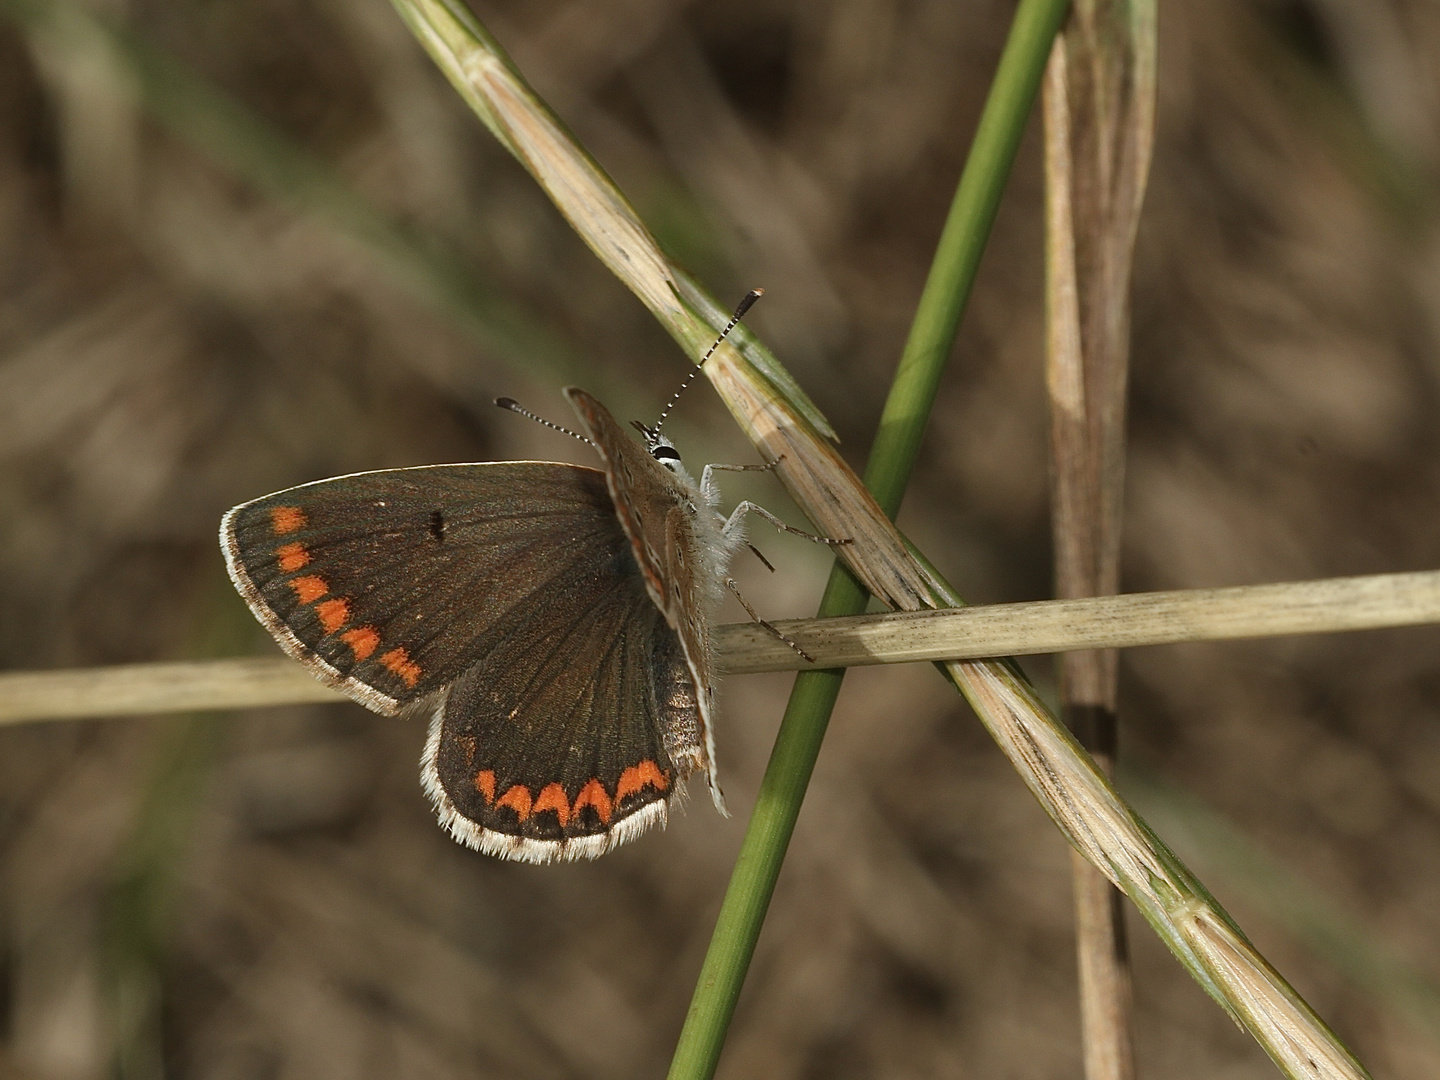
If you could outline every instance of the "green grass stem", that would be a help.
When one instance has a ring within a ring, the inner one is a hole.
[[[967,159],[884,411],[864,476],[865,483],[890,517],[897,513],[999,202],[1038,90],[1049,50],[1068,7],[1068,0],[1021,0]],[[670,1080],[708,1080],[714,1072],[844,675],[843,670],[801,672],[796,678],[671,1065]],[[866,604],[867,594],[849,572],[836,563],[818,611],[822,617],[860,613]]]

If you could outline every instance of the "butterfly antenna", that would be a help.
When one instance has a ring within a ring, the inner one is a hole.
[[[659,420],[653,430],[658,433],[679,398],[702,370],[705,363],[753,305],[763,294],[765,290],[757,288],[748,292],[737,307],[732,316],[715,341],[685,379],[661,412]]]
[[[506,397],[495,398],[494,404],[503,409],[516,413],[551,429],[564,434],[593,446],[595,445],[590,439],[571,430],[547,420],[526,409],[513,399]]]

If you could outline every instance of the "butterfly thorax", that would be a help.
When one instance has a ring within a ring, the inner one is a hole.
[[[697,555],[701,564],[696,576],[706,589],[706,610],[709,615],[719,608],[724,596],[723,580],[730,558],[743,542],[743,537],[737,533],[727,537],[722,529],[726,517],[719,511],[720,493],[713,483],[708,486],[702,485],[687,470],[679,452],[670,439],[658,431],[639,422],[633,422],[633,426],[642,434],[646,450],[654,460],[666,469],[674,479],[676,493],[682,497],[693,518]]]
[[[731,556],[737,544],[727,541],[723,532],[724,514],[719,510],[720,493],[712,482],[708,487],[703,485],[688,471],[678,452],[664,435],[651,439],[647,431],[646,449],[669,475],[669,487],[676,501],[686,512],[693,535],[694,546],[693,551],[697,564],[696,575],[702,585],[709,586],[706,609],[713,612],[723,596],[722,582]]]

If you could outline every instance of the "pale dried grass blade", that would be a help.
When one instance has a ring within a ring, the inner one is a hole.
[[[1440,572],[1431,571],[1201,590],[1186,590],[820,619],[776,621],[776,628],[802,646],[823,667],[965,659],[1261,637],[1325,633],[1440,623]],[[803,669],[805,665],[788,647],[754,624],[732,624],[718,628],[716,640],[721,668],[729,673]]]
[[[1133,248],[1153,144],[1155,12],[1152,0],[1079,0],[1051,52],[1044,85],[1046,200],[1046,380],[1051,412],[1051,492],[1057,594],[1062,597],[1109,595],[1118,590],[1125,451],[1124,423],[1129,344],[1129,288]],[[1078,861],[1073,864],[1077,952],[1085,1068],[1087,1080],[1129,1080],[1134,1074],[1130,1021],[1130,982],[1123,912],[1116,895],[1096,871]],[[1107,774],[1113,774],[1117,737],[1118,655],[1112,650],[1065,653],[1059,664],[1062,718]]]
[[[1263,1040],[1282,1069],[1291,1077],[1336,1077],[1360,1080],[1369,1075],[1347,1052],[1282,977],[1260,958],[1248,941],[1209,904],[1197,899],[1181,903],[1171,915],[1194,953],[1211,973],[1216,985],[1224,989],[1224,998],[1240,1015],[1246,1027],[1266,1033]],[[1298,1015],[1311,1022],[1296,1024],[1288,1021]]]
[[[1152,0],[1081,0],[1073,6],[1070,24],[1052,51],[1045,84],[1047,271],[1047,384],[1052,414],[1053,510],[1058,595],[1065,597],[1107,595],[1117,592],[1125,449],[1124,424],[1128,358],[1130,276],[1135,238],[1153,149],[1155,91],[1155,6]],[[1067,697],[1075,703],[1113,710],[1115,667],[1113,656],[1067,659]]]
[[[1180,841],[1204,865],[1209,876],[1223,879],[1227,889],[1243,897],[1298,941],[1303,942],[1336,971],[1390,1004],[1396,1013],[1408,1015],[1422,1034],[1440,1030],[1440,987],[1424,970],[1426,953],[1399,949],[1395,943],[1366,925],[1311,880],[1230,822],[1223,814],[1192,795],[1129,762],[1121,769],[1122,782],[1132,802],[1144,807],[1149,820],[1163,820],[1168,834]]]
[[[1265,585],[871,614],[839,618],[776,621],[773,625],[815,657],[817,666],[829,668],[1063,652],[1083,648],[1115,648],[1286,635],[1312,634],[1440,623],[1440,570]],[[54,719],[256,707],[343,699],[293,662],[285,659],[233,659],[209,661],[135,664],[101,668],[0,673],[0,724]],[[714,631],[718,666],[728,674],[807,669],[810,665],[763,627],[748,622],[723,625]]]
[[[228,659],[224,660],[137,664],[98,668],[0,674],[0,725],[45,720],[265,707],[276,705],[345,700],[338,692],[321,683],[302,667],[289,659]]]
[[[1004,752],[1018,767],[1029,788],[1076,849],[1133,901],[1157,933],[1202,987],[1259,1042],[1285,1075],[1296,1080],[1353,1080],[1370,1075],[1311,1008],[1244,938],[1205,888],[1125,804],[1118,792],[1062,727],[1042,718],[1043,707],[1027,684],[1004,667],[954,663],[945,666]]]

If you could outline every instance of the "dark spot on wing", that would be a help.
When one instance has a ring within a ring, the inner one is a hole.
[[[432,538],[437,542],[444,541],[445,523],[441,510],[436,509],[431,512],[429,520],[429,532]]]

